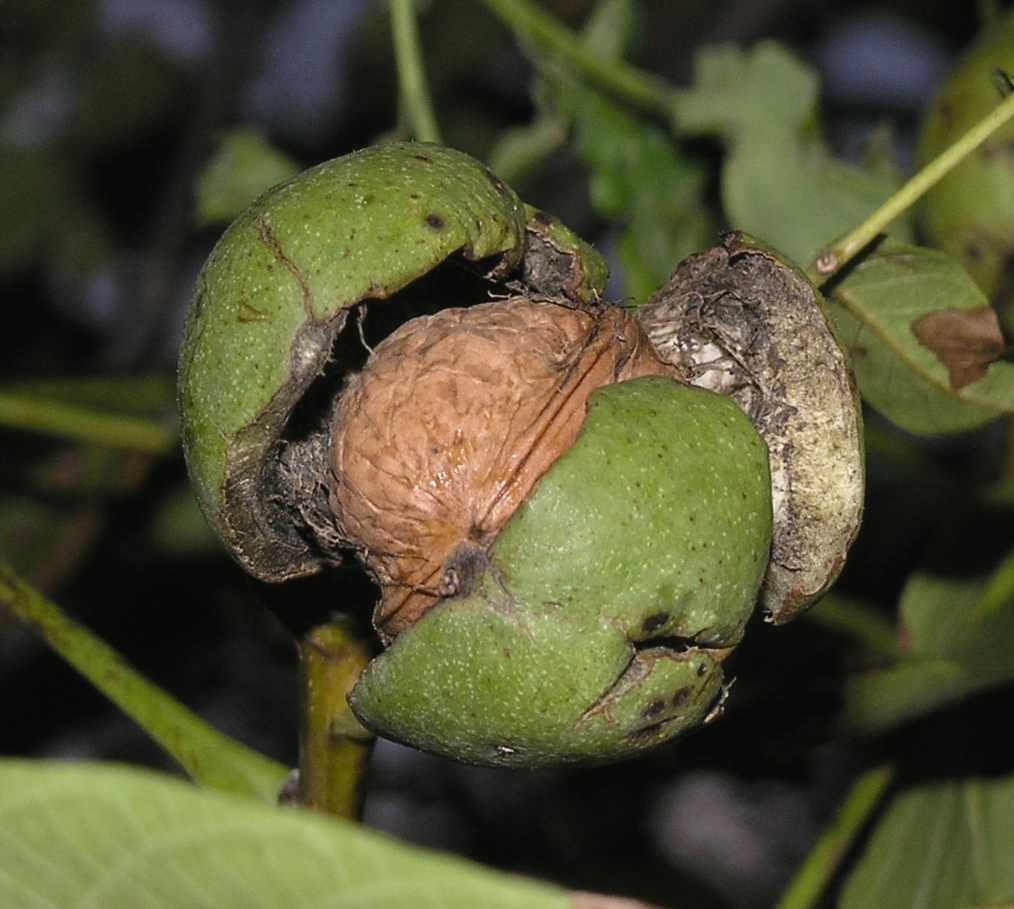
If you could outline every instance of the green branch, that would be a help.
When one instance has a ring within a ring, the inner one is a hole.
[[[375,737],[359,723],[348,704],[347,696],[371,657],[368,647],[352,630],[336,622],[314,628],[299,644],[303,695],[300,746],[300,801],[307,808],[352,820],[359,819],[363,800],[365,774]]]
[[[421,141],[440,143],[441,135],[433,109],[421,56],[419,33],[415,13],[414,0],[390,0],[392,33],[402,108],[415,138]]]
[[[136,672],[117,652],[86,628],[66,615],[58,606],[17,576],[11,569],[0,564],[0,608],[5,607],[16,617],[32,628],[62,657],[132,719],[174,759],[194,781],[205,787],[275,802],[288,773],[287,768],[219,732],[160,688]]]
[[[889,764],[866,771],[854,784],[834,819],[823,833],[778,903],[775,909],[810,909],[817,904],[851,846],[873,814],[892,781],[895,771]]]
[[[672,114],[674,89],[665,80],[644,71],[621,60],[602,57],[586,46],[577,35],[530,0],[483,0],[486,7],[516,34],[521,41],[541,50],[551,52],[554,58],[562,61],[580,74],[604,89],[640,108],[669,118]]]
[[[0,426],[55,435],[82,441],[164,455],[172,450],[176,440],[172,431],[156,421],[104,412],[87,407],[47,399],[29,394],[8,392],[0,394]]]
[[[883,232],[899,216],[914,204],[941,179],[995,132],[1014,117],[1014,94],[1011,94],[989,114],[971,128],[958,140],[920,170],[860,225],[820,253],[807,270],[807,275],[814,284],[819,286],[839,271]]]

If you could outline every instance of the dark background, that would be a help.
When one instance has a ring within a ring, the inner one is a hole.
[[[171,377],[194,276],[220,230],[195,227],[193,181],[223,131],[240,123],[256,126],[279,147],[307,165],[342,154],[392,131],[397,121],[395,75],[384,4],[353,0],[294,0],[288,3],[227,0],[0,0],[0,286],[3,294],[0,381],[125,375]],[[767,905],[804,854],[865,752],[833,738],[829,727],[849,649],[833,634],[804,622],[786,629],[752,628],[732,668],[740,678],[723,723],[630,765],[563,772],[515,773],[464,768],[384,742],[377,749],[365,820],[408,840],[453,850],[498,867],[538,874],[573,886],[698,906]],[[129,657],[135,665],[218,726],[292,765],[296,757],[297,688],[295,650],[287,630],[321,607],[369,610],[369,598],[351,578],[328,578],[309,589],[269,590],[245,578],[212,541],[190,501],[182,460],[106,451],[4,429],[0,431],[0,554]],[[681,85],[688,81],[694,49],[710,42],[777,37],[821,70],[825,127],[838,152],[854,156],[873,127],[890,119],[899,159],[910,163],[920,113],[956,55],[978,28],[976,3],[858,3],[809,0],[644,0],[635,60]],[[0,753],[41,757],[109,759],[167,767],[156,747],[37,640],[0,616]],[[528,121],[530,66],[509,34],[476,0],[438,0],[421,6],[423,40],[437,112],[447,142],[483,158],[502,129]],[[841,590],[891,608],[903,580],[941,525],[956,522],[962,484],[980,482],[1000,458],[997,432],[926,445],[926,475],[915,485],[887,464],[872,463],[868,519]],[[522,190],[527,200],[556,213],[590,240],[604,233],[590,209],[581,164],[564,153]],[[593,5],[584,0],[556,0],[542,4],[576,27]]]

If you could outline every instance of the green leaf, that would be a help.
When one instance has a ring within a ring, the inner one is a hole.
[[[504,131],[501,135],[489,156],[490,168],[509,184],[519,185],[536,173],[545,160],[561,148],[566,140],[569,129],[568,125],[555,109],[539,107],[535,119],[529,124]]]
[[[1009,903],[1014,896],[1014,778],[995,780],[969,780],[958,782],[940,782],[914,788],[895,797],[871,838],[861,859],[848,879],[839,905],[840,909],[880,909],[887,906],[917,906],[921,909],[951,909]]]
[[[724,164],[722,179],[722,197],[724,209],[731,226],[762,238],[776,247],[796,263],[807,264],[829,243],[865,219],[895,189],[889,179],[835,159],[818,140],[804,138],[782,129],[773,127],[753,140],[732,146]],[[895,231],[907,236],[903,223]]]
[[[729,146],[722,173],[722,201],[730,226],[762,238],[796,262],[805,265],[828,243],[868,216],[895,188],[890,176],[843,162],[833,157],[820,137],[816,119],[818,82],[816,73],[777,43],[765,41],[746,51],[727,45],[705,48],[696,56],[694,87],[677,93],[673,111],[677,130],[689,134],[717,134]],[[907,227],[903,221],[894,227],[899,236],[907,236]]]
[[[251,909],[255,907],[355,907],[381,909],[409,906],[448,909],[565,909],[571,905],[568,893],[557,888],[490,871],[458,859],[409,847],[354,825],[305,812],[264,806],[218,794],[201,792],[177,781],[125,767],[42,764],[0,760],[0,904],[11,909],[137,907],[149,909]]]
[[[555,78],[538,77],[533,81],[532,96],[537,114],[530,124],[505,131],[490,154],[490,166],[503,180],[515,185],[533,174],[546,159],[562,147],[571,129],[571,112],[562,110],[559,97],[578,84],[567,71],[557,66],[551,58],[545,61],[545,68],[556,73]],[[618,58],[626,51],[636,28],[637,10],[633,0],[600,0],[581,32],[581,44],[603,58]]]
[[[763,134],[773,127],[798,131],[815,117],[819,83],[816,73],[781,45],[773,41],[763,41],[747,51],[732,45],[713,45],[700,50],[694,60],[694,88],[677,92],[674,112],[677,127],[682,131],[697,133],[717,133],[733,141],[751,138],[751,134]]]
[[[617,59],[625,56],[630,49],[639,24],[638,6],[636,0],[599,0],[581,31],[581,40],[586,48],[605,58]]]
[[[958,700],[978,691],[1014,679],[1014,552],[987,578],[970,579],[938,577],[923,573],[914,574],[904,588],[899,609],[907,652],[904,658],[891,668],[867,672],[846,684],[844,722],[848,729],[875,733]]]
[[[1009,151],[1014,137],[1014,124],[1009,123],[999,129],[932,188],[923,198],[919,218],[927,243],[940,248],[959,259],[986,295],[1003,308],[1010,296],[1006,272],[1014,238],[1014,210],[1009,203],[1013,173]],[[996,107],[1000,97],[993,74],[999,71],[1010,72],[1014,65],[1014,16],[1007,12],[995,25],[980,32],[974,44],[967,49],[926,112],[916,153],[920,167],[936,157]]]
[[[0,604],[39,634],[53,649],[150,735],[194,780],[207,787],[274,802],[288,773],[287,768],[232,739],[212,727],[166,692],[140,675],[113,649],[6,567],[0,563]]]
[[[862,396],[867,402],[905,430],[925,434],[950,433],[973,429],[1014,408],[1014,364],[999,360],[1005,348],[997,321],[983,294],[959,264],[945,253],[893,242],[860,261],[833,293],[830,311],[844,345],[849,349]]]
[[[708,186],[705,166],[680,152],[666,131],[641,119],[551,59],[546,61],[533,92],[538,114],[529,126],[507,133],[494,150],[491,166],[506,179],[524,178],[561,147],[572,130],[576,152],[589,171],[589,196],[596,214],[618,224],[618,254],[628,295],[642,303],[667,279],[679,261],[712,242],[716,230],[703,201]],[[580,43],[603,59],[619,59],[627,50],[637,25],[636,4],[628,0],[601,0],[581,33]]]
[[[200,226],[233,220],[266,190],[294,176],[301,169],[295,161],[271,145],[263,135],[249,128],[238,128],[223,135],[216,151],[196,179],[196,217]]]
[[[571,80],[560,82],[561,105],[574,120],[576,150],[590,170],[589,193],[597,214],[621,224],[618,250],[628,295],[643,303],[669,277],[678,262],[711,242],[715,228],[704,206],[707,176],[704,166],[681,153],[666,132],[636,116],[584,82]],[[628,0],[603,0],[583,32],[583,42],[602,57],[621,58],[627,50],[636,28],[636,6]]]
[[[569,86],[564,101],[574,118],[576,150],[591,172],[589,186],[591,200],[597,214],[620,223],[619,251],[628,293],[642,303],[670,276],[679,261],[710,243],[715,230],[702,202],[707,187],[704,166],[680,153],[665,132],[622,109],[601,94],[575,83]]]

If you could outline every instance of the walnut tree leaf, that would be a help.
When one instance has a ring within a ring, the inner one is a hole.
[[[6,907],[63,907],[145,906],[154,909],[178,909],[298,906],[391,908],[406,906],[454,909],[478,906],[503,909],[569,909],[571,896],[562,889],[495,872],[452,857],[413,848],[357,826],[310,813],[267,806],[218,793],[204,792],[163,776],[124,767],[0,760],[0,904]]]
[[[943,252],[890,241],[857,264],[831,293],[829,311],[843,343],[849,349],[862,397],[873,407],[905,430],[921,434],[945,434],[973,429],[1014,410],[1014,364],[1000,359],[1003,343],[985,297],[958,262]]]
[[[780,44],[766,40],[747,50],[725,45],[703,49],[696,57],[693,87],[676,93],[672,114],[677,133],[718,135],[727,147],[721,178],[722,201],[728,226],[762,238],[798,264],[806,264],[827,244],[869,215],[894,189],[893,177],[879,170],[860,167],[834,157],[817,126],[817,74]],[[891,230],[900,237],[908,236],[908,223],[902,218]]]
[[[1009,860],[1014,850],[1014,777],[993,780],[973,779],[927,783],[901,792],[888,807],[845,885],[838,909],[871,909],[886,906],[918,906],[924,909],[953,909],[959,907],[1010,905],[1014,897],[1014,864]]]
[[[922,572],[913,573],[903,590],[899,610],[905,654],[891,667],[869,671],[850,679],[846,686],[843,724],[850,732],[877,733],[983,690],[1014,679],[1014,553],[1010,554],[988,575],[975,578],[953,578]]]

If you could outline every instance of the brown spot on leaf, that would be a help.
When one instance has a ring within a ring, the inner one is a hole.
[[[929,313],[914,321],[911,326],[913,333],[920,343],[932,351],[947,369],[952,389],[958,390],[982,378],[990,365],[1001,357],[1004,351],[1004,341],[996,313],[990,306],[974,310],[946,310]]]
[[[431,213],[425,217],[425,222],[431,229],[439,231],[443,229],[445,225],[445,221],[440,215]]]

